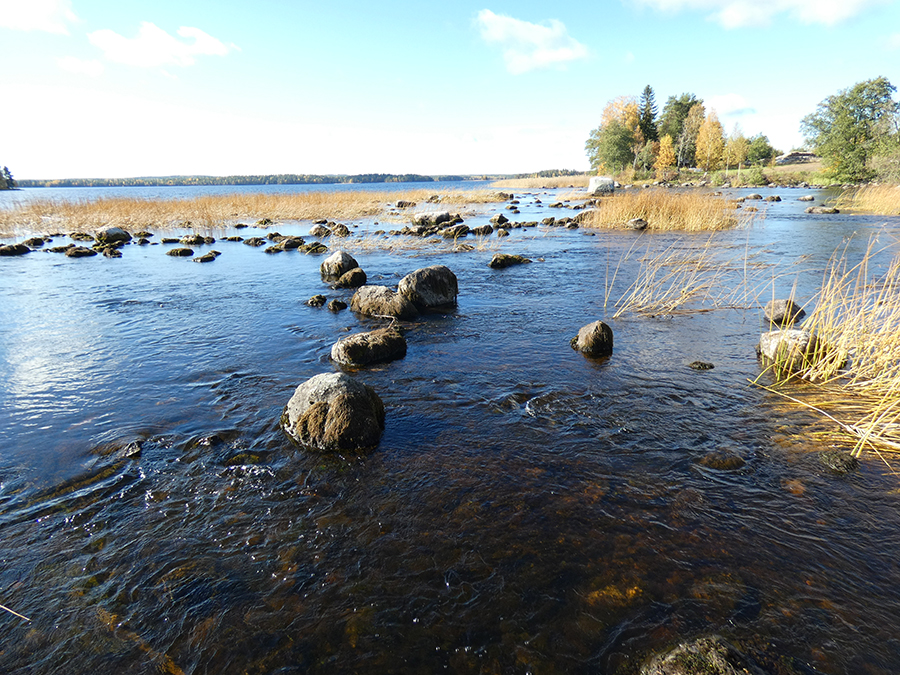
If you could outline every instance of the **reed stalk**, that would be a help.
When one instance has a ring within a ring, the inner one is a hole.
[[[644,189],[618,192],[612,197],[603,198],[597,208],[585,212],[581,222],[584,227],[597,228],[625,228],[628,222],[637,218],[647,221],[649,231],[679,231],[692,232],[725,230],[749,224],[757,214],[737,210],[734,203],[724,198],[693,191],[683,192],[661,189]]]
[[[841,210],[869,213],[890,216],[900,215],[900,185],[870,185],[844,192],[837,200],[836,207]]]

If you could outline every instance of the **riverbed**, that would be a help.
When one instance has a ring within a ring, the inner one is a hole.
[[[409,353],[401,360],[351,372],[381,395],[388,414],[381,445],[364,456],[322,456],[294,446],[277,426],[281,412],[298,383],[334,369],[329,348],[342,335],[383,325],[385,321],[305,305],[315,293],[349,301],[352,291],[332,290],[317,273],[322,257],[293,251],[272,255],[222,237],[309,233],[310,222],[213,232],[220,257],[207,265],[164,255],[167,245],[125,246],[120,259],[77,259],[41,252],[0,260],[0,549],[0,603],[31,620],[0,611],[0,670],[12,673],[436,673],[633,673],[652,652],[697,635],[724,634],[775,673],[897,673],[900,666],[900,481],[870,456],[849,475],[835,476],[817,460],[820,451],[853,444],[821,435],[823,419],[751,384],[762,369],[755,356],[765,300],[794,293],[801,303],[813,297],[826,262],[837,248],[860,257],[871,235],[893,247],[900,218],[805,214],[798,189],[765,189],[782,197],[749,226],[716,235],[716,247],[737,258],[753,252],[755,300],[654,317],[615,309],[640,271],[640,247],[699,249],[710,236],[543,227],[513,229],[506,240],[466,238],[475,249],[455,252],[445,245],[388,252],[373,246],[353,253],[373,283],[392,286],[417,267],[445,264],[459,277],[459,307],[403,323]],[[580,327],[601,318],[615,331],[615,351],[609,359],[587,359],[568,345]],[[577,214],[548,206],[569,190],[517,191],[522,222]],[[349,222],[354,237],[390,240],[392,224]],[[500,271],[487,267],[496,251],[526,255],[534,262]],[[506,207],[498,202],[465,219],[473,227]],[[727,467],[708,460],[718,452],[741,458]],[[688,366],[697,359],[715,366],[702,372]]]

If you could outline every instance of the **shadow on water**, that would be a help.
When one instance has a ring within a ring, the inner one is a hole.
[[[608,259],[618,260],[634,240],[621,234],[542,229],[514,232],[502,250],[527,254],[535,263],[498,272],[487,268],[491,250],[421,257],[369,253],[356,256],[371,278],[395,279],[426,264],[446,264],[459,275],[461,296],[455,312],[427,315],[405,327],[410,350],[404,359],[354,372],[381,394],[389,414],[379,449],[365,457],[312,455],[292,445],[276,426],[284,404],[301,380],[333,369],[327,353],[337,337],[378,323],[303,304],[313,294],[350,297],[321,283],[317,258],[293,253],[272,256],[224,241],[214,265],[193,265],[164,256],[159,247],[127,247],[121,260],[65,261],[46,253],[11,261],[0,282],[8,319],[0,329],[8,376],[0,386],[0,537],[0,602],[32,620],[0,615],[0,666],[5,672],[86,673],[101,669],[172,673],[424,673],[634,673],[647,655],[680,639],[715,632],[727,635],[774,673],[892,673],[900,669],[900,527],[896,481],[871,462],[844,478],[831,475],[816,460],[818,420],[747,385],[759,372],[753,349],[762,327],[758,307],[652,318],[627,315],[613,321],[604,303]],[[861,239],[882,225],[857,216],[826,222],[802,219],[790,201],[770,207],[764,225],[726,235],[734,246],[773,247],[771,264],[811,254],[817,267],[855,230]],[[612,324],[617,348],[609,360],[586,359],[568,346],[579,327],[601,317]],[[637,272],[632,262],[622,267],[611,297],[619,297]],[[817,274],[800,271],[798,292],[811,298]],[[698,372],[687,365],[700,358],[716,365]]]

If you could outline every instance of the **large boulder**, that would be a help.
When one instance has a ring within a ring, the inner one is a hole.
[[[298,386],[282,414],[281,426],[292,440],[306,447],[327,452],[356,452],[373,448],[380,440],[384,427],[385,412],[382,401],[372,388],[357,381],[343,373],[328,373],[315,376]]]
[[[615,183],[611,177],[605,176],[594,176],[589,179],[588,192],[593,195],[614,193]]]
[[[764,313],[769,322],[781,326],[791,325],[805,316],[805,311],[789,299],[774,299],[767,303],[764,309]]]
[[[774,330],[761,334],[757,350],[758,356],[770,362],[777,364],[779,368],[791,372],[796,372],[811,364],[818,346],[818,340],[810,331],[798,329]]]
[[[412,220],[415,225],[426,226],[435,226],[445,223],[449,223],[454,220],[454,216],[446,211],[441,212],[426,212],[418,213],[413,216]]]
[[[385,286],[365,285],[356,290],[351,300],[350,309],[356,312],[372,316],[388,317],[402,319],[414,319],[419,314],[415,306],[409,299]]]
[[[654,657],[640,669],[640,675],[765,675],[764,671],[751,661],[733,645],[718,636],[709,636],[679,645],[665,653]]]
[[[321,263],[320,272],[322,277],[336,279],[352,269],[360,267],[357,262],[349,253],[339,250],[330,255]]]
[[[358,367],[373,363],[390,361],[404,357],[407,351],[407,342],[403,335],[395,328],[385,328],[374,331],[354,334],[340,339],[334,344],[331,350],[331,358],[336,362],[347,366]]]
[[[30,248],[24,244],[20,243],[0,246],[0,256],[17,256],[26,254],[31,252]]]
[[[412,302],[420,311],[432,308],[452,306],[457,305],[458,283],[456,275],[446,266],[437,265],[417,270],[403,277],[398,284],[398,292]]]
[[[96,241],[100,243],[107,244],[124,243],[132,240],[132,236],[126,231],[119,227],[109,227],[99,230],[96,234]]]
[[[841,212],[838,209],[833,207],[819,206],[812,206],[805,209],[805,213],[812,214],[837,214]]]
[[[572,339],[570,343],[573,348],[589,356],[596,357],[601,357],[610,356],[613,351],[613,334],[611,329],[608,325],[601,321],[596,321],[581,328],[576,337]]]

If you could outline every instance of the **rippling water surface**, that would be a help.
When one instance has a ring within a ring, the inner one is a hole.
[[[164,255],[164,246],[126,246],[121,259],[71,259],[44,252],[0,261],[0,551],[0,603],[32,619],[29,623],[0,611],[0,671],[19,673],[433,673],[632,673],[646,656],[679,640],[717,631],[737,642],[775,673],[894,673],[900,671],[900,504],[897,480],[871,459],[845,478],[831,475],[819,463],[822,421],[747,383],[760,373],[753,349],[763,328],[759,307],[648,317],[611,313],[638,271],[634,234],[538,227],[465,253],[356,253],[371,282],[391,285],[416,268],[445,263],[459,277],[459,307],[406,324],[407,357],[353,373],[378,391],[388,408],[385,435],[375,452],[362,457],[316,456],[292,445],[276,425],[284,405],[300,381],[335,368],[327,355],[338,336],[380,325],[379,321],[304,305],[316,292],[349,300],[350,292],[330,290],[318,276],[319,257],[290,252],[277,255],[219,240],[220,259],[204,266]],[[719,247],[739,257],[749,250],[768,283],[759,293],[811,298],[828,256],[844,244],[857,256],[875,232],[889,245],[900,222],[872,216],[806,216],[797,191],[783,191],[763,222],[717,237]],[[587,360],[568,346],[579,327],[601,318],[615,331],[615,354],[607,360]],[[536,190],[522,197],[522,221],[573,213],[544,208],[556,195]],[[695,247],[709,237],[648,234],[637,245]],[[495,271],[486,267],[495,249],[530,256],[531,265]],[[708,466],[707,456],[725,450],[745,463],[731,470]],[[277,224],[281,233],[306,233],[309,223]],[[716,364],[709,372],[687,367],[698,358]],[[467,223],[487,222],[488,210]]]

